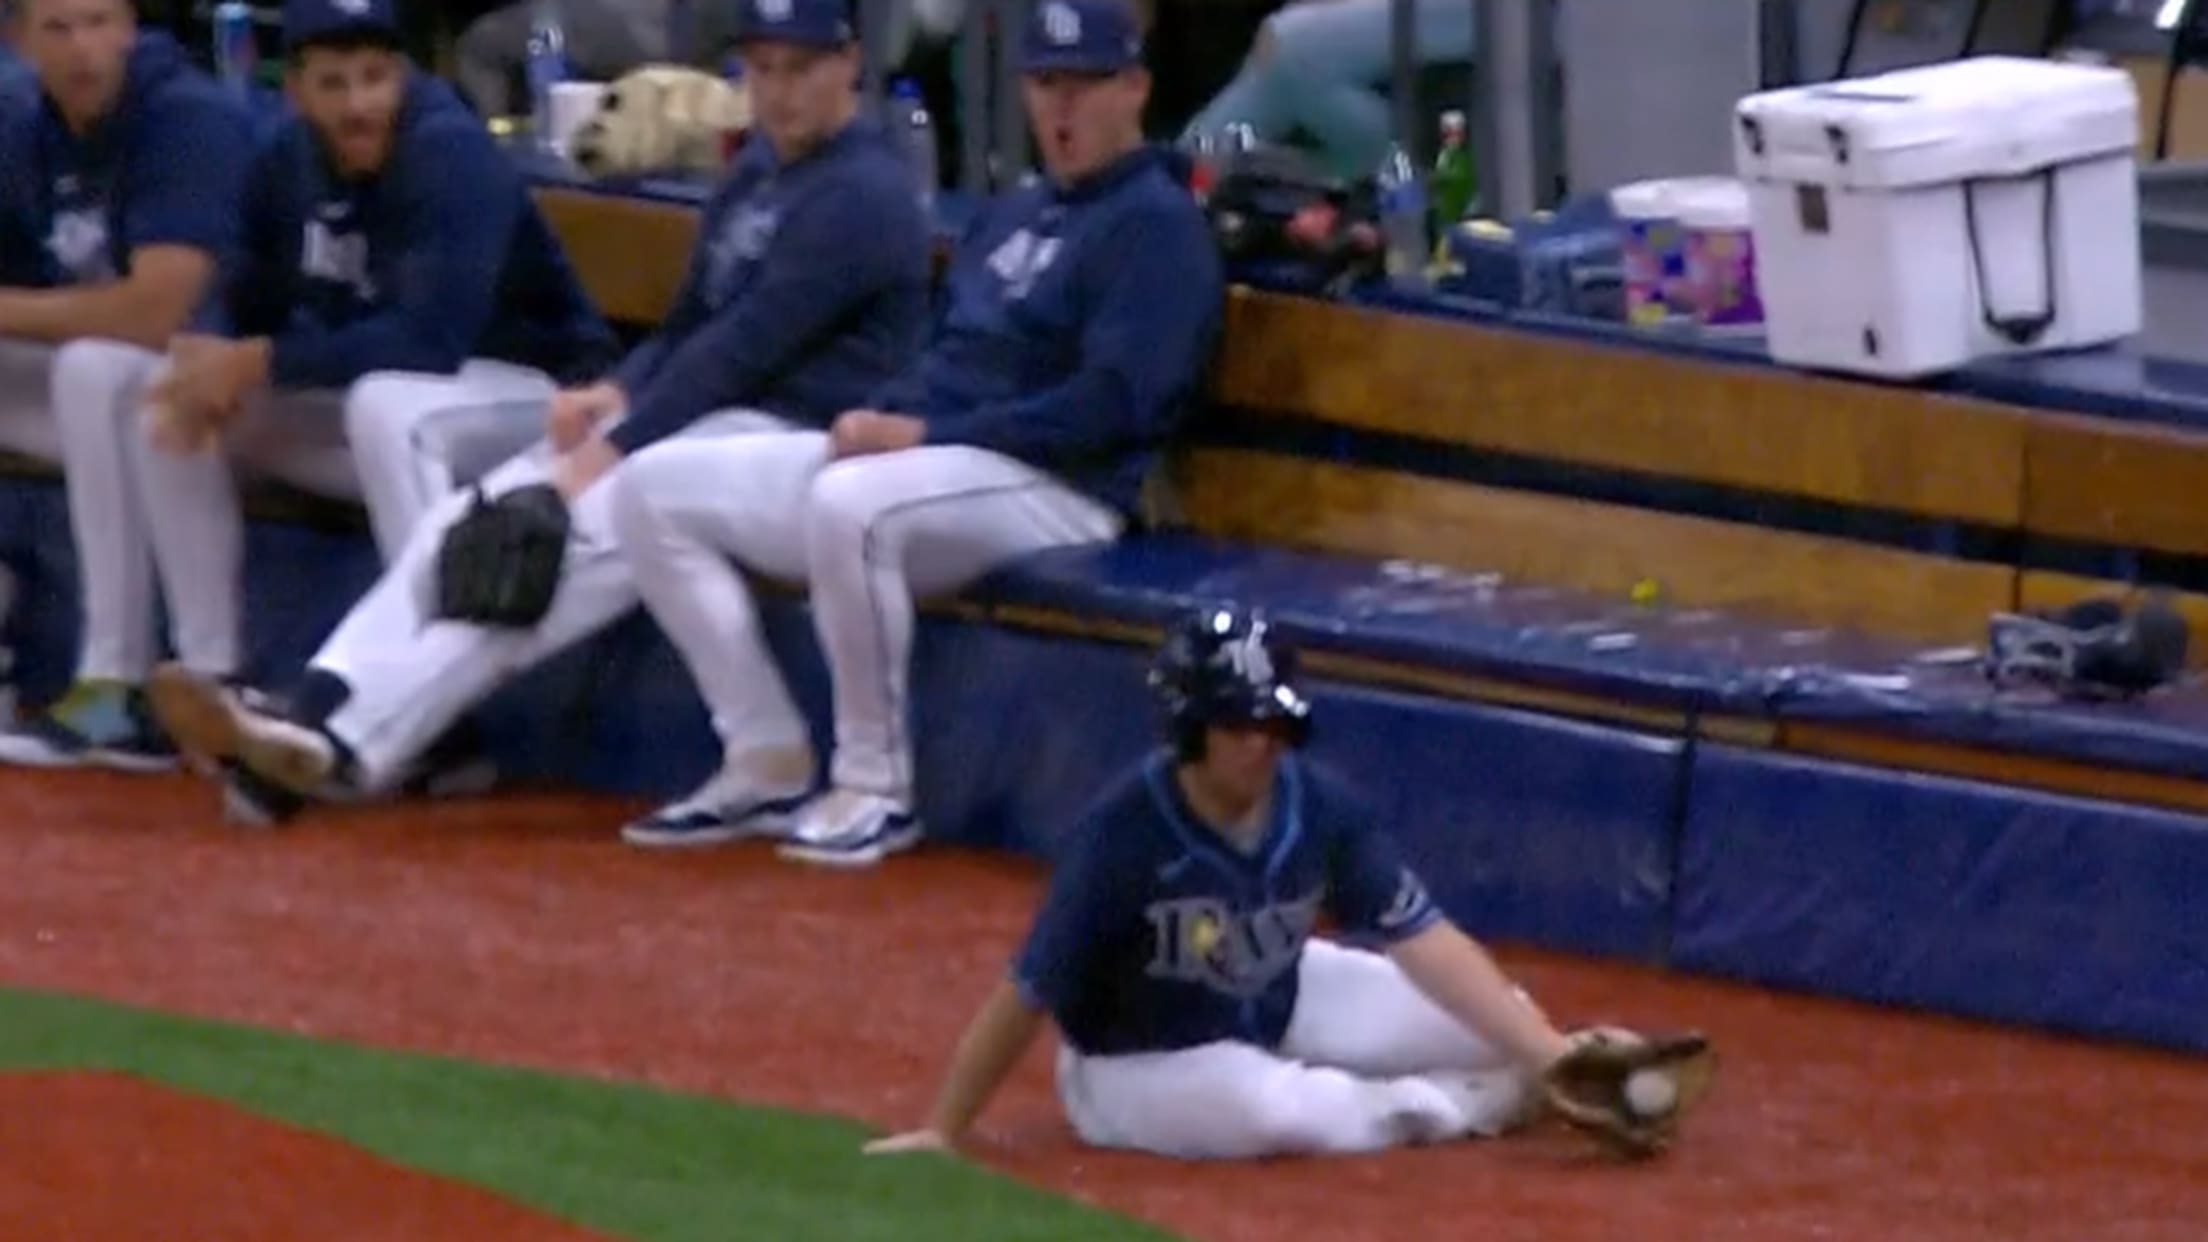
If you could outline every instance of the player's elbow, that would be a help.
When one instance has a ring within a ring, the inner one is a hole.
[[[388,356],[376,360],[378,370],[447,375],[456,373],[468,359],[471,340],[441,325],[409,321],[395,337]]]

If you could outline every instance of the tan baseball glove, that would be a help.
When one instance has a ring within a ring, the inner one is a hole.
[[[1674,1138],[1680,1118],[1700,1100],[1708,1089],[1716,1067],[1716,1053],[1707,1038],[1697,1032],[1649,1036],[1617,1028],[1598,1027],[1571,1033],[1572,1049],[1547,1071],[1542,1084],[1549,1103],[1567,1122],[1628,1158],[1644,1158],[1662,1152]]]

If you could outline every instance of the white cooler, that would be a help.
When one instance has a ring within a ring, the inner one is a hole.
[[[1863,78],[1749,95],[1735,109],[1736,168],[1749,190],[1758,279],[1772,357],[1789,364],[1899,378],[1936,374],[1988,355],[2062,349],[2105,343],[2140,330],[2142,293],[2135,156],[2137,103],[2131,78],[2119,69],[2006,57],[1983,57]]]

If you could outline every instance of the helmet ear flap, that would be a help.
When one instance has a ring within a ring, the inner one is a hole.
[[[1175,721],[1172,732],[1172,743],[1177,763],[1199,763],[1205,756],[1207,749],[1207,726],[1202,722],[1185,717]]]

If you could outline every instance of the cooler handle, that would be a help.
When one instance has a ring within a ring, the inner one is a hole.
[[[2055,192],[2056,168],[2048,167],[2027,175],[2037,178],[2041,188],[2044,310],[2026,315],[1999,315],[1992,306],[1975,202],[1975,190],[1981,182],[2017,178],[1988,178],[1966,179],[1962,186],[1966,226],[1974,274],[1980,295],[1983,321],[1993,331],[2017,346],[2028,345],[2045,333],[2057,317],[2056,293]]]

